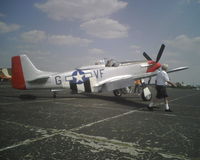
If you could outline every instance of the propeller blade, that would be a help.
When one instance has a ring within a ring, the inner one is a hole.
[[[143,56],[148,60],[152,60],[148,55],[147,53],[143,52]]]
[[[159,61],[161,57],[164,50],[165,46],[166,45],[162,44],[157,56],[156,61],[157,63]]]

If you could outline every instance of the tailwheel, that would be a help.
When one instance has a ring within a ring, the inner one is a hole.
[[[56,98],[57,96],[56,92],[53,92],[53,98]]]
[[[118,90],[113,90],[113,94],[117,97],[121,97],[122,95],[122,90],[116,89]]]

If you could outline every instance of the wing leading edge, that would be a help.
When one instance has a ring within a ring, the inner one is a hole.
[[[157,74],[157,72],[149,72],[151,73],[146,73],[139,75],[128,75],[113,77],[109,79],[103,81],[95,85],[95,87],[102,87],[102,91],[111,91],[117,89],[124,88],[130,86],[132,86],[134,81],[138,79],[142,79],[156,76]],[[186,67],[180,67],[167,71],[167,73],[169,73],[185,70],[189,68],[190,67],[184,66]]]

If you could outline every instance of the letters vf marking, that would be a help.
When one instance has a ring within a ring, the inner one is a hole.
[[[96,78],[99,79],[97,78],[102,78],[103,72],[104,69],[98,69],[100,70],[95,70],[93,71]]]

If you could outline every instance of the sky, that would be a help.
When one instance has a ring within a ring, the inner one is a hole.
[[[188,70],[183,71],[170,74],[170,77],[173,82],[182,82],[193,85],[200,84],[200,17],[200,0],[105,0],[19,0],[15,1],[11,0],[0,0],[0,67],[11,67],[11,57],[22,54],[26,54],[37,68],[41,70],[56,72],[65,72],[81,66],[92,64],[96,61],[105,58],[111,58],[119,61],[136,60],[146,60],[141,54],[145,51],[153,59],[155,59],[162,43],[166,45],[163,55],[160,61],[162,63],[166,63],[172,68],[183,66],[189,66]]]

